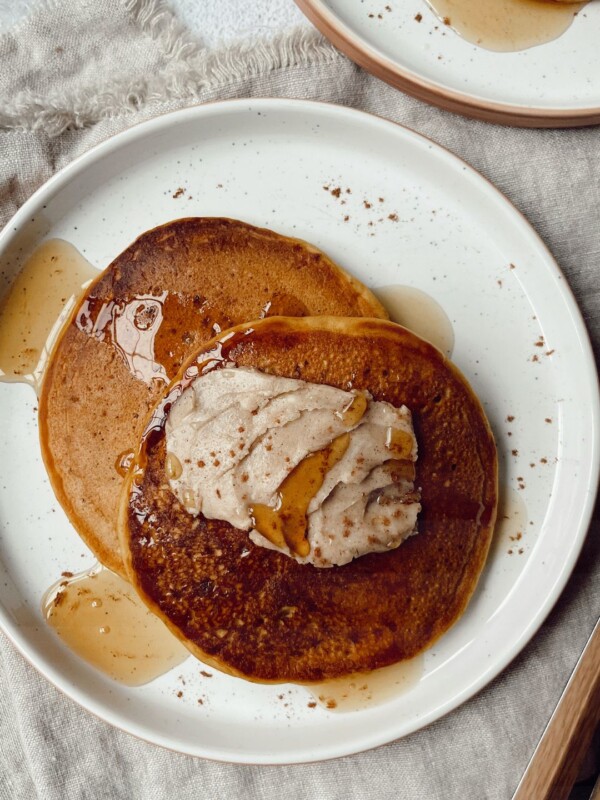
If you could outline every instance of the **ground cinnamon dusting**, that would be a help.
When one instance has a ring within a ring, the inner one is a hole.
[[[337,702],[333,699],[330,698],[326,699],[322,694],[319,698],[320,702],[325,702],[326,706],[328,709],[332,709],[337,707]]]

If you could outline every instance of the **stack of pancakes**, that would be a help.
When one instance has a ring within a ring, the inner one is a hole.
[[[230,219],[181,219],[143,234],[98,277],[67,324],[52,356],[40,401],[41,445],[54,490],[79,533],[103,564],[130,579],[144,601],[196,656],[222,670],[258,681],[315,681],[383,666],[414,656],[447,630],[463,612],[483,568],[493,529],[497,500],[497,468],[494,442],[479,401],[455,367],[432,346],[389,320],[383,307],[367,289],[310,245]],[[411,409],[419,450],[416,482],[422,494],[418,533],[392,552],[367,555],[343,566],[323,570],[253,544],[245,533],[222,521],[190,516],[171,491],[165,469],[165,421],[170,404],[209,361],[212,369],[223,363],[250,366],[275,375],[370,392],[374,398]]]

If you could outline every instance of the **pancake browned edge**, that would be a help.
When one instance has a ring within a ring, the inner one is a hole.
[[[398,325],[380,320],[325,318],[288,319],[276,318],[238,327],[213,341],[191,361],[163,397],[150,417],[135,465],[122,494],[119,524],[123,555],[129,578],[145,602],[198,658],[226,672],[260,682],[311,682],[374,669],[412,657],[430,645],[460,617],[477,584],[490,544],[497,507],[497,458],[494,440],[481,405],[462,375],[437,349]],[[219,368],[224,362],[254,367],[271,374],[371,392],[374,398],[411,409],[419,449],[415,486],[420,488],[422,508],[418,522],[419,532],[390,553],[365,555],[344,566],[325,569],[302,565],[283,554],[254,545],[247,534],[225,522],[190,516],[170,490],[165,471],[165,420],[172,403],[200,372]]]
[[[373,316],[387,318],[386,311],[372,293],[310,244],[230,219],[190,218],[177,220],[144,233],[98,277],[72,315],[54,349],[40,398],[39,415],[42,453],[55,494],[80,535],[103,564],[124,576],[116,529],[118,502],[128,453],[133,454],[142,433],[145,418],[184,360],[222,329],[266,315],[314,315]]]

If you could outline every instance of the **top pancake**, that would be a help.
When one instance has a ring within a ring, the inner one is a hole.
[[[139,441],[148,412],[185,359],[223,328],[267,315],[301,316],[326,314],[387,317],[385,310],[368,290],[309,244],[229,219],[191,218],[174,221],[145,233],[112,262],[88,290],[57,342],[45,377],[39,407],[42,452],[55,493],[79,533],[103,564],[124,575],[116,529],[118,499],[128,462]]]
[[[196,656],[220,669],[258,681],[318,681],[354,672],[370,670],[413,657],[445,632],[464,611],[483,567],[493,531],[497,501],[497,464],[495,444],[481,405],[460,373],[438,350],[400,326],[380,320],[316,318],[296,319],[274,318],[239,327],[216,340],[189,362],[153,412],[136,463],[123,492],[119,525],[124,558],[129,577],[148,606],[162,618]],[[247,535],[227,523],[189,515],[170,489],[165,471],[165,421],[170,405],[202,370],[218,368],[224,361],[310,382],[369,391],[375,399],[410,408],[419,449],[415,484],[420,490],[422,510],[418,520],[419,533],[388,553],[366,555],[344,566],[322,569],[297,563],[286,555],[254,545]]]

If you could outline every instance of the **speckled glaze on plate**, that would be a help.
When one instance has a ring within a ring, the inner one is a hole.
[[[350,58],[373,74],[409,94],[450,111],[496,123],[527,127],[565,127],[600,123],[600,49],[598,45],[598,31],[600,24],[600,2],[594,0],[581,11],[571,27],[556,40],[519,52],[492,52],[467,42],[438,19],[424,0],[412,0],[387,4],[378,0],[362,0],[350,3],[345,0],[296,0],[299,7],[324,35]],[[414,18],[422,16],[420,23]]]
[[[194,659],[148,685],[133,690],[110,681],[66,649],[42,620],[39,606],[43,593],[66,570],[79,572],[94,561],[54,500],[41,460],[37,438],[36,399],[29,386],[0,384],[1,431],[0,530],[0,623],[17,647],[51,681],[87,709],[128,732],[174,750],[220,760],[260,763],[306,762],[345,755],[379,745],[419,729],[464,702],[500,672],[533,635],[556,600],[574,564],[588,525],[598,476],[598,396],[590,345],[577,307],[555,262],[525,220],[497,190],[460,160],[423,137],[387,121],[342,107],[285,100],[230,101],[184,110],[139,125],[93,149],[56,175],[25,204],[0,236],[0,256],[6,269],[16,271],[29,252],[46,238],[60,237],[73,243],[95,266],[104,266],[141,232],[173,218],[190,215],[231,216],[311,241],[371,287],[408,283],[432,296],[450,316],[456,336],[454,359],[482,400],[499,445],[502,492],[528,509],[519,548],[500,530],[474,598],[458,624],[425,654],[423,675],[402,694],[365,710],[343,713],[308,707],[309,695],[303,687],[255,685],[215,672],[207,679]]]

